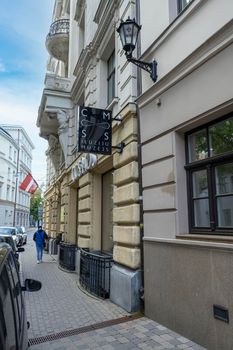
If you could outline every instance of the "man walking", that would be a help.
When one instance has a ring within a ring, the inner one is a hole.
[[[36,245],[37,258],[37,262],[38,264],[42,262],[43,252],[43,251],[45,244],[45,240],[49,239],[47,234],[42,228],[42,226],[38,226],[38,230],[35,232],[33,236],[33,240],[35,241]]]

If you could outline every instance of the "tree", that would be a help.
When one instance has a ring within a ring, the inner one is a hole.
[[[41,189],[38,189],[34,194],[32,198],[31,197],[30,208],[30,214],[33,218],[35,222],[37,222],[39,218],[38,214],[39,210],[38,209],[42,207],[43,207],[43,200],[42,193]]]

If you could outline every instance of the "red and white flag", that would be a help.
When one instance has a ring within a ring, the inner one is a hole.
[[[21,184],[19,188],[22,190],[26,191],[32,194],[35,192],[38,187],[38,185],[36,181],[34,179],[30,173],[28,173],[28,174],[25,178],[23,182]]]

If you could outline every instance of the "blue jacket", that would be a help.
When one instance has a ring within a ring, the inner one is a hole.
[[[34,233],[33,238],[34,242],[35,241],[37,246],[42,247],[44,247],[45,238],[46,240],[48,237],[46,233],[43,229],[39,229]]]

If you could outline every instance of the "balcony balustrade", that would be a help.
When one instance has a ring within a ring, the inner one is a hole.
[[[69,19],[61,19],[56,21],[51,24],[49,34],[47,35],[46,42],[46,47],[48,51],[53,57],[66,63],[68,59],[69,41],[69,29],[70,23]]]

